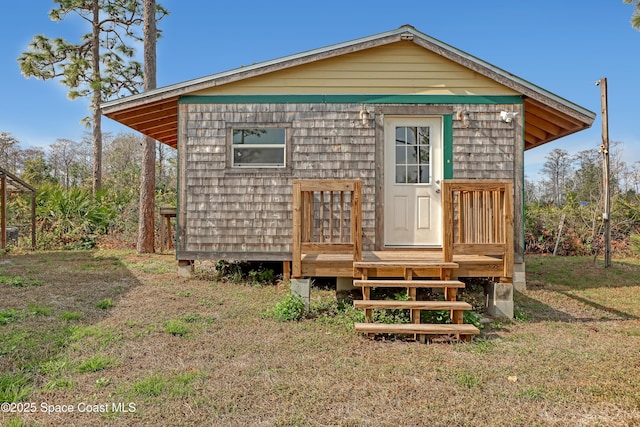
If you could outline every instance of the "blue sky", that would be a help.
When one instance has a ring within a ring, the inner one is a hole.
[[[525,152],[526,174],[534,179],[546,153],[555,148],[563,148],[571,153],[599,146],[601,138],[600,92],[594,83],[602,77],[607,77],[609,89],[609,123],[611,140],[624,142],[624,158],[629,163],[640,160],[640,120],[638,104],[640,97],[640,33],[629,26],[633,8],[619,0],[540,0],[533,2],[484,0],[397,2],[371,0],[366,2],[325,0],[320,3],[288,0],[219,2],[207,0],[163,0],[162,4],[172,13],[159,24],[165,33],[158,45],[158,86],[164,86],[247,65],[383,32],[408,24],[431,36],[480,58],[597,113],[598,117],[591,129]],[[59,138],[80,140],[85,130],[79,121],[90,114],[86,100],[69,101],[66,97],[67,89],[56,81],[27,80],[20,73],[16,59],[24,51],[35,34],[44,34],[49,37],[65,37],[73,41],[85,30],[77,19],[56,23],[49,21],[48,12],[55,4],[50,0],[31,0],[4,5],[0,20],[0,82],[3,101],[0,105],[0,132],[11,132],[21,143],[21,147],[45,147]],[[103,124],[106,131],[117,132],[129,130],[105,118]]]

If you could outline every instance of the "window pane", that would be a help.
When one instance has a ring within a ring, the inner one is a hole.
[[[396,144],[404,145],[406,142],[405,128],[403,127],[396,127]]]
[[[430,141],[430,128],[428,127],[421,127],[420,129],[419,127],[420,134],[420,138],[419,143],[423,145],[429,145]]]
[[[396,166],[396,178],[395,182],[398,183],[406,183],[406,171],[405,166]]]
[[[402,146],[397,146],[396,149],[396,164],[406,164],[406,148]]]
[[[429,164],[430,162],[430,149],[427,145],[427,147],[423,146],[420,146],[419,151],[420,155],[419,162],[421,164]]]
[[[284,148],[275,147],[271,148],[265,147],[243,147],[235,146],[233,154],[234,160],[234,166],[284,166]]]
[[[408,166],[407,169],[407,183],[418,183],[418,166]]]
[[[411,147],[407,147],[407,164],[417,164],[418,162],[418,156],[417,152],[418,148],[415,146],[409,146]]]
[[[279,128],[263,128],[259,129],[233,129],[233,145],[245,144],[243,145],[252,144],[285,144],[285,129]]]
[[[416,134],[417,128],[415,127],[409,127],[405,128],[407,131],[407,144],[416,144]]]
[[[424,166],[420,166],[420,183],[422,183],[426,184],[430,183],[429,166],[427,165],[422,165]]]

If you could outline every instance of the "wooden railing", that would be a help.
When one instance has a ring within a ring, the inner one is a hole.
[[[292,277],[301,277],[301,262],[303,254],[353,254],[353,261],[360,261],[362,257],[362,185],[360,180],[293,180],[293,218]]]
[[[505,278],[513,278],[514,250],[513,219],[513,183],[508,180],[485,180],[460,179],[443,181],[443,249],[444,261],[453,261],[453,254],[498,256],[502,258],[504,267],[502,274]]]

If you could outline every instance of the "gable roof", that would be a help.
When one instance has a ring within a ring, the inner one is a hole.
[[[407,24],[395,30],[247,66],[172,85],[104,103],[101,107],[104,115],[172,147],[176,147],[178,139],[178,102],[180,97],[202,91],[214,91],[218,87],[288,69],[403,41],[408,41],[491,80],[522,95],[525,109],[525,149],[529,149],[590,127],[596,117],[594,113],[491,64],[433,38]]]

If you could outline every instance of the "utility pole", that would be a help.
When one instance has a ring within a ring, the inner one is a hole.
[[[603,180],[604,202],[604,211],[602,216],[604,225],[605,255],[605,268],[611,267],[611,241],[610,218],[611,209],[610,204],[610,176],[609,153],[608,107],[607,82],[607,78],[602,78],[595,84],[600,86],[601,98],[602,126],[602,142],[600,146],[600,152],[603,157]]]

